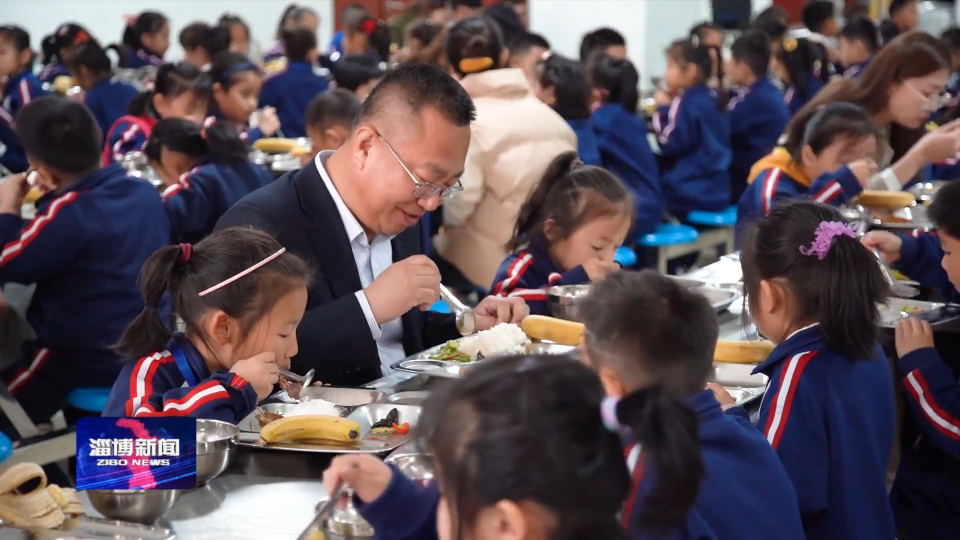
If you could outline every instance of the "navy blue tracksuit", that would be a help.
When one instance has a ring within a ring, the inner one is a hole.
[[[553,286],[587,284],[590,280],[582,266],[578,266],[562,274],[546,250],[538,246],[531,246],[507,257],[500,266],[490,290],[490,295],[501,296],[518,296],[524,299],[530,309],[531,314],[548,315],[547,301],[545,289]]]
[[[157,351],[142,358],[127,361],[113,387],[102,415],[106,417],[140,417],[177,416],[219,420],[237,424],[253,411],[257,403],[256,392],[247,380],[231,372],[219,371],[212,373],[196,347],[182,334],[175,334],[164,351]]]
[[[664,162],[661,184],[666,208],[670,213],[682,219],[692,210],[721,211],[729,206],[731,191],[729,169],[732,160],[729,120],[725,111],[719,111],[715,93],[703,83],[682,91],[669,106],[660,107],[653,117],[653,123]]]
[[[85,92],[84,102],[93,114],[105,140],[110,129],[118,119],[126,115],[130,103],[138,94],[137,90],[132,84],[109,77],[95,83],[90,89]]]
[[[586,119],[567,120],[568,124],[575,133],[577,137],[578,145],[578,155],[585,165],[602,166],[601,155],[593,122],[590,118]]]
[[[152,52],[144,48],[135,50],[131,50],[126,57],[126,64],[124,67],[131,69],[139,69],[147,67],[158,67],[164,63],[163,59]]]
[[[828,349],[821,336],[819,325],[815,324],[798,331],[777,346],[767,359],[753,371],[770,377],[761,407],[758,426],[780,458],[795,487],[807,539],[836,539],[893,540],[895,536],[893,517],[888,500],[886,484],[886,472],[895,436],[895,410],[892,379],[888,363],[879,345],[870,359],[853,360]],[[745,414],[742,409],[734,408],[731,412]]]
[[[901,437],[901,459],[890,497],[900,540],[944,540],[956,538],[960,527],[960,389],[957,358],[943,357],[934,348],[923,348],[901,357],[897,365],[908,409],[903,421]],[[941,266],[943,254],[937,234],[916,233],[904,238],[896,268],[925,287],[934,288],[947,299],[955,302],[960,298]]]
[[[620,104],[610,103],[602,106],[595,110],[592,117],[603,166],[618,177],[628,188],[636,199],[637,211],[634,227],[630,238],[638,238],[643,235],[654,232],[663,214],[664,206],[660,183],[661,181],[657,162],[647,140],[647,129],[645,124],[637,115],[628,113]]]
[[[4,109],[0,107],[0,165],[13,173],[19,173],[25,171],[29,166],[25,152],[14,130],[15,124],[12,116]]]
[[[124,115],[117,119],[104,135],[104,147],[102,157],[102,165],[106,166],[123,158],[126,154],[142,151],[150,137],[153,128],[160,119],[152,115],[142,116]]]
[[[794,85],[788,85],[784,93],[784,101],[788,108],[791,117],[795,114],[823,88],[823,81],[812,73],[808,75],[808,95],[803,95]]]
[[[10,389],[35,421],[45,421],[63,405],[69,390],[82,386],[110,386],[119,371],[118,358],[110,347],[117,342],[125,328],[144,308],[137,280],[141,267],[148,257],[169,242],[169,225],[155,188],[145,181],[128,177],[121,166],[115,164],[97,171],[62,190],[44,195],[37,203],[37,216],[28,222],[13,214],[0,214],[0,283],[36,284],[36,291],[27,312],[27,319],[37,335],[36,341],[25,344],[25,355],[5,378]]]
[[[783,100],[783,94],[765,76],[747,88],[739,89],[736,96],[728,103],[731,146],[733,153],[732,162],[729,170],[731,186],[731,202],[737,202],[746,187],[751,167],[775,148],[789,121],[790,114]]]
[[[241,124],[230,120],[219,111],[218,110],[214,110],[211,117],[207,117],[207,121],[227,122],[236,126],[239,132],[240,140],[249,145],[264,137],[263,131],[258,127],[250,127],[249,123],[245,122]]]
[[[259,103],[260,108],[271,106],[276,109],[284,135],[291,138],[306,137],[304,121],[306,109],[312,99],[326,90],[329,82],[324,78],[314,73],[313,66],[305,62],[289,62],[286,71],[279,73],[265,80],[260,94]]]
[[[181,176],[178,183],[166,188],[162,195],[163,202],[170,224],[172,238],[175,243],[183,242],[196,243],[211,233],[220,217],[235,203],[246,195],[274,181],[272,175],[263,167],[244,160],[226,161],[204,158],[194,166],[192,170]]]
[[[71,75],[67,67],[58,61],[54,61],[49,64],[45,65],[41,71],[38,78],[43,83],[53,83],[58,77],[65,76],[69,77]]]
[[[28,70],[10,76],[2,91],[2,106],[15,120],[19,112],[25,105],[38,98],[49,94],[43,88],[42,83],[32,72]]]

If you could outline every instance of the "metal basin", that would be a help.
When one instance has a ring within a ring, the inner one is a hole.
[[[177,490],[90,490],[86,492],[92,506],[101,514],[110,519],[146,524],[152,524],[174,505],[181,492]]]
[[[588,295],[592,288],[592,285],[564,285],[550,288],[546,290],[548,309],[550,315],[556,318],[573,321],[578,321],[577,316],[577,310],[580,299]]]
[[[432,483],[434,479],[434,470],[432,460],[430,454],[420,453],[412,453],[408,454],[393,454],[384,460],[385,463],[394,465],[408,478],[422,485],[428,485]]]
[[[235,456],[239,439],[239,428],[235,425],[222,421],[206,419],[197,419],[197,486],[204,486],[222,473],[230,464]]]

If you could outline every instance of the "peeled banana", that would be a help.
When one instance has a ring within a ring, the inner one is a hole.
[[[287,153],[299,147],[295,139],[281,138],[262,138],[254,142],[253,147],[256,149],[268,153],[275,154]]]
[[[340,417],[311,415],[287,417],[272,421],[265,426],[261,428],[260,435],[263,440],[269,443],[314,439],[321,439],[336,442],[350,442],[358,440],[362,430],[357,422]]]
[[[718,340],[715,350],[714,361],[719,362],[753,364],[757,364],[765,361],[775,347],[773,343],[769,341],[742,341]]]
[[[520,324],[521,328],[528,337],[535,340],[548,341],[564,345],[577,346],[581,345],[583,341],[584,324],[550,317],[535,315],[530,315],[523,319]]]
[[[55,528],[61,525],[65,519],[65,515],[83,515],[83,509],[75,490],[47,484],[47,478],[41,467],[33,463],[21,463],[13,466],[0,476],[0,518],[15,527]],[[32,489],[24,488],[31,484]]]

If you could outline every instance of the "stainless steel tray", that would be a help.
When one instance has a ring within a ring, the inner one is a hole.
[[[925,229],[933,226],[927,214],[927,207],[923,205],[915,205],[903,208],[892,213],[893,217],[905,220],[904,222],[893,222],[885,221],[874,214],[870,215],[869,220],[870,225],[874,228],[894,230],[906,230]]]
[[[759,388],[730,387],[724,386],[725,390],[734,398],[738,406],[743,406],[762,397],[765,392],[765,387],[759,387]]]
[[[173,540],[177,536],[169,529],[155,525],[144,525],[133,523],[83,516],[77,518],[67,519],[58,529],[21,529],[8,527],[0,519],[0,538],[14,540],[20,539],[27,540],[165,540]]]
[[[355,453],[380,454],[392,451],[408,440],[419,419],[421,407],[412,405],[404,405],[388,403],[375,403],[355,407],[345,417],[355,421],[361,426],[361,437],[356,443],[344,444],[312,442],[267,443],[259,437],[260,427],[254,415],[250,415],[238,424],[240,431],[239,445],[254,448],[261,448],[273,450],[339,454]],[[399,423],[408,423],[412,430],[405,435],[387,434],[370,434],[371,426],[389,413],[393,409],[397,409],[399,416]],[[294,405],[287,403],[277,403],[260,406],[266,410],[273,412],[288,410]]]
[[[463,376],[473,367],[482,362],[495,360],[495,357],[485,360],[469,362],[454,362],[430,359],[434,355],[442,349],[444,345],[438,345],[404,359],[391,365],[392,370],[412,373],[429,376],[449,378],[459,378]],[[551,343],[532,343],[526,346],[526,354],[541,354],[562,356],[574,358],[576,347]]]
[[[752,374],[752,371],[756,368],[756,364],[741,364],[737,363],[715,362],[712,381],[725,387],[734,387],[763,388],[767,385],[768,377],[762,373]]]
[[[943,303],[921,301],[910,299],[890,298],[885,305],[880,306],[881,326],[887,328],[895,328],[901,320],[909,318],[917,318],[926,320],[932,324],[943,321],[952,315],[947,309],[947,305]]]
[[[300,395],[301,400],[306,399],[321,399],[332,403],[341,407],[355,407],[379,402],[383,399],[384,393],[380,391],[365,389],[326,387],[318,387],[312,386],[301,390]]]

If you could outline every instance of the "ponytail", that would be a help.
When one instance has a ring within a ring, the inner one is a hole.
[[[499,69],[501,56],[505,46],[501,31],[497,23],[486,17],[470,17],[460,21],[450,28],[445,45],[445,51],[449,65],[460,77],[493,69]]]
[[[534,239],[543,237],[542,226],[544,221],[541,217],[551,189],[563,179],[579,159],[577,153],[572,151],[560,154],[550,163],[542,178],[537,184],[520,209],[514,230],[514,235],[506,246],[507,251],[513,252]],[[540,229],[536,230],[539,224]]]
[[[164,323],[159,310],[159,305],[170,286],[175,269],[180,261],[182,252],[179,246],[172,245],[163,247],[150,256],[144,264],[139,275],[141,290],[145,303],[143,310],[125,330],[117,344],[112,347],[122,359],[138,359],[157,351],[164,350],[172,336],[170,328]]]
[[[236,126],[228,122],[212,122],[205,126],[200,126],[189,120],[174,118],[162,120],[155,125],[144,149],[144,153],[150,161],[160,161],[163,148],[180,153],[195,159],[211,156],[221,161],[246,161],[248,158],[246,145],[240,140]]]
[[[636,114],[638,110],[639,96],[639,74],[630,60],[614,58],[607,55],[601,55],[592,59],[591,64],[591,79],[595,87],[607,91],[605,103],[618,103],[631,115]]]
[[[112,64],[104,49],[94,40],[88,40],[76,46],[65,59],[62,59],[70,72],[78,73],[80,67],[84,67],[94,76],[100,76],[108,74],[112,71]]]
[[[643,532],[666,536],[685,520],[696,501],[701,483],[705,476],[699,441],[699,423],[696,413],[679,399],[671,397],[659,387],[634,391],[619,401],[616,410],[617,418],[622,425],[629,427],[641,446],[641,459],[650,464],[656,476],[656,484],[644,498],[638,517],[638,529]]]
[[[59,50],[59,41],[55,33],[47,36],[41,41],[41,52],[42,56],[41,60],[41,64],[45,66],[53,63],[57,61]]]
[[[196,67],[186,62],[182,62],[174,64],[162,64],[158,70],[152,88],[139,94],[130,104],[128,110],[130,115],[145,117],[149,114],[155,114],[153,107],[153,96],[159,94],[169,99],[173,99],[187,92],[193,92],[199,97],[209,100],[212,92],[212,84],[209,75],[201,71]]]
[[[721,83],[723,78],[722,55],[720,48],[706,45],[701,42],[698,36],[695,35],[691,38],[674,41],[666,51],[667,55],[676,60],[679,65],[691,64],[695,65],[699,74],[699,82],[706,85],[712,77],[715,64],[717,69],[717,75]],[[726,111],[730,95],[729,91],[724,88],[716,88],[717,105],[720,110]],[[716,57],[716,63],[713,62]]]
[[[161,30],[168,22],[167,17],[159,12],[149,11],[145,11],[137,15],[135,19],[129,21],[123,32],[122,40],[122,44],[134,51],[144,48],[141,38],[143,34],[154,34]]]

